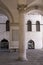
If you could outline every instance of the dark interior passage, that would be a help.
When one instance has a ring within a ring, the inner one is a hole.
[[[34,41],[33,40],[29,40],[28,43],[28,49],[34,49],[35,48]]]
[[[3,49],[9,49],[9,44],[8,40],[4,39],[2,39],[0,43],[0,48]]]

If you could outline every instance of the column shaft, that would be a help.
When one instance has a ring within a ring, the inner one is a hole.
[[[24,21],[24,17],[23,12],[20,12],[19,15],[19,24],[20,22],[19,27],[19,31],[20,29],[19,34],[20,32],[19,37],[19,59],[22,60],[27,60],[26,55],[26,51],[25,38],[25,34]]]

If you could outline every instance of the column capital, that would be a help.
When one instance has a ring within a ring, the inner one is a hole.
[[[20,11],[25,11],[25,8],[28,6],[23,4],[21,5],[17,5],[17,9]]]

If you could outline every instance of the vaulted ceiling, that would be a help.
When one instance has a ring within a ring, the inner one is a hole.
[[[17,1],[19,0],[0,0],[0,5],[3,3],[9,10],[12,14],[14,18],[14,22],[15,20],[17,23],[18,19],[19,16],[18,15],[17,4],[18,4]],[[43,0],[26,0],[27,2],[26,1],[27,7],[28,10],[30,6],[31,8],[32,6],[36,9],[39,7],[43,7]],[[23,0],[22,0],[23,2],[25,1]]]

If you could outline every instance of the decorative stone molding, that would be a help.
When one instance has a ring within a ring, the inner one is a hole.
[[[10,23],[10,26],[19,26],[19,23]]]

